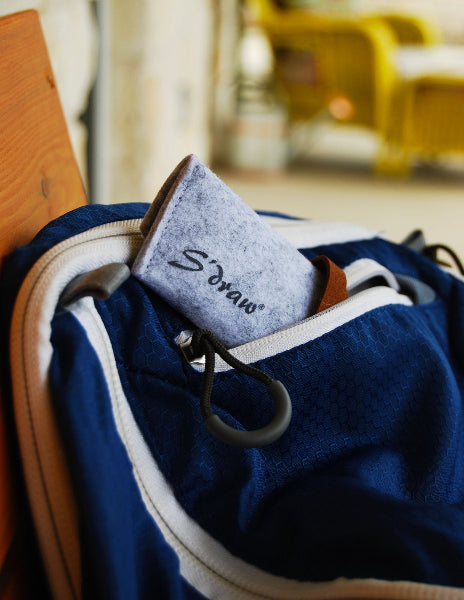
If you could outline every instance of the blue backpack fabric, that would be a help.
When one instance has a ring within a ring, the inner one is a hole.
[[[80,555],[78,587],[62,561],[70,598],[273,598],[440,597],[464,597],[464,282],[413,250],[373,235],[361,238],[299,249],[309,259],[325,254],[342,269],[375,263],[395,277],[399,287],[393,292],[378,274],[349,297],[340,313],[332,309],[307,323],[309,333],[286,333],[286,343],[265,338],[249,352],[254,366],[286,385],[294,411],[289,428],[279,440],[262,448],[234,448],[217,440],[204,428],[198,402],[204,374],[186,361],[179,347],[179,336],[194,329],[190,322],[132,276],[107,299],[81,299],[82,308],[56,306],[50,326],[52,352],[47,374],[52,410],[57,421],[76,504]],[[60,243],[97,227],[142,219],[149,205],[130,204],[115,206],[90,206],[75,210],[47,226],[30,245],[16,250],[3,272],[4,313],[9,315],[22,282],[37,262]],[[260,382],[223,364],[214,375],[212,404],[221,418],[235,428],[250,430],[268,423],[274,409]],[[112,350],[107,367],[101,365],[104,351],[94,339],[102,323]],[[53,584],[54,564],[44,559],[55,597],[60,586]],[[371,304],[366,299],[384,290],[390,299]],[[116,384],[107,377],[112,364],[117,368]],[[19,433],[23,462],[29,458]]]

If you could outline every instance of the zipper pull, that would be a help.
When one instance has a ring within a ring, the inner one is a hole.
[[[214,437],[226,444],[243,448],[254,448],[261,447],[271,444],[282,436],[288,427],[292,416],[292,404],[288,393],[284,385],[258,369],[242,362],[235,358],[209,330],[196,329],[191,338],[181,345],[182,352],[189,363],[198,362],[204,359],[205,368],[200,400],[200,408],[205,427]],[[212,389],[214,377],[215,357],[216,353],[232,367],[264,383],[274,403],[275,409],[274,417],[269,424],[259,429],[248,431],[238,430],[225,424],[218,415],[214,414],[210,406]]]
[[[91,271],[79,275],[70,281],[61,294],[58,302],[59,306],[64,307],[86,296],[91,296],[98,299],[105,300],[129,278],[130,274],[130,268],[124,263],[110,263]]]

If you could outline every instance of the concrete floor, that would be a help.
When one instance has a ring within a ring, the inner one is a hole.
[[[444,243],[450,245],[464,260],[464,170],[433,167],[416,168],[408,178],[399,178],[374,175],[369,162],[334,160],[318,157],[295,164],[282,174],[273,176],[259,176],[227,169],[216,169],[217,174],[248,204],[255,209],[272,210],[310,219],[343,221],[364,225],[380,232],[386,237],[394,241],[401,241],[415,228],[423,229],[428,243]]]

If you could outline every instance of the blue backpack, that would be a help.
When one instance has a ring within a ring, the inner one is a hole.
[[[390,242],[361,227],[289,219],[282,216],[262,215],[308,258],[325,255],[346,272],[349,298],[291,327],[224,352],[205,334],[216,361],[206,366],[192,340],[199,338],[190,322],[127,272],[143,241],[139,228],[148,204],[82,207],[49,224],[28,246],[16,250],[3,272],[3,315],[10,316],[10,360],[16,424],[29,500],[42,556],[53,596],[58,599],[235,599],[464,598],[464,281],[412,248]],[[287,428],[263,443],[232,445],[216,438],[204,425],[200,397],[222,424],[243,434],[276,425],[277,403],[266,391],[266,377],[280,381],[288,392],[292,411]]]

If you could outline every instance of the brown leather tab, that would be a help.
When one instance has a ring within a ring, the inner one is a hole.
[[[348,298],[347,283],[346,276],[343,270],[341,269],[326,256],[320,256],[311,260],[312,264],[323,274],[325,281],[324,290],[318,306],[315,313],[321,312],[342,301]]]

